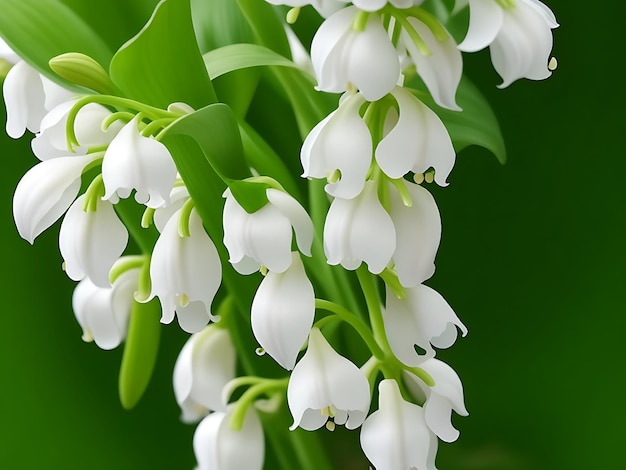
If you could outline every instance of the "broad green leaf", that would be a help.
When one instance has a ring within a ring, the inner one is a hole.
[[[105,68],[109,65],[112,55],[112,51],[98,34],[79,16],[64,4],[57,0],[0,0],[0,35],[7,43],[13,49],[31,65],[54,81],[61,82],[60,78],[52,72],[48,65],[50,59],[61,54],[69,52],[79,52],[90,56]]]
[[[406,85],[417,90],[416,95],[440,116],[451,137],[456,153],[471,145],[478,145],[492,152],[503,165],[507,158],[504,140],[495,114],[488,102],[478,89],[469,79],[464,76],[458,88],[456,96],[458,105],[463,109],[462,113],[442,108],[435,104],[421,81],[415,79]]]
[[[146,25],[135,37],[119,49],[111,61],[110,74],[113,81],[128,97],[163,109],[173,102],[183,102],[197,109],[216,101],[215,94],[195,39],[192,23],[189,0],[162,0]]]
[[[148,20],[159,0],[116,0],[96,1],[74,0],[60,0],[85,21],[93,30],[97,31],[112,51],[116,51],[120,46],[138,33]]]
[[[154,299],[147,303],[141,303],[134,301],[131,312],[129,328],[120,370],[119,383],[119,395],[123,408],[132,409],[142,397],[149,383],[158,354],[161,330],[160,320],[161,316],[161,308],[158,300]]]
[[[193,21],[196,35],[201,51],[205,52],[231,44],[244,43],[251,43],[255,39],[250,27],[236,1],[232,0],[191,0],[191,7],[193,15]]]
[[[286,57],[290,57],[290,49],[283,24],[274,7],[264,1],[256,0],[236,0],[243,14],[247,20],[256,38],[256,42]]]
[[[211,51],[203,55],[204,61],[211,79],[214,79],[230,72],[253,67],[266,66],[278,66],[289,67],[298,69],[297,65],[290,60],[263,46],[252,44],[231,44]]]

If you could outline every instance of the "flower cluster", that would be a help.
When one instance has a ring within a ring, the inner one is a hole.
[[[212,104],[200,110],[177,101],[162,109],[127,97],[93,60],[81,55],[54,58],[57,70],[76,68],[74,75],[59,73],[61,80],[53,82],[0,43],[2,58],[14,63],[4,82],[8,134],[15,138],[33,132],[32,149],[39,161],[18,183],[14,198],[14,216],[19,234],[30,242],[60,219],[59,246],[66,274],[77,283],[72,305],[85,340],[109,350],[144,333],[139,327],[129,334],[128,324],[159,299],[162,323],[177,322],[190,336],[178,358],[173,374],[174,392],[185,422],[198,423],[193,442],[199,470],[262,469],[265,452],[265,433],[277,431],[263,421],[286,404],[293,418],[290,430],[359,429],[362,452],[376,470],[434,469],[438,441],[455,442],[460,433],[452,424],[452,411],[467,416],[460,377],[450,366],[435,357],[437,349],[450,348],[467,329],[440,293],[425,284],[435,274],[435,260],[442,234],[441,214],[426,182],[446,187],[456,159],[455,143],[439,111],[462,112],[456,97],[463,73],[462,54],[490,47],[492,62],[506,87],[519,78],[544,79],[552,73],[548,66],[556,20],[549,8],[537,0],[460,0],[451,14],[469,7],[469,26],[463,41],[456,41],[438,18],[417,0],[267,0],[269,4],[291,6],[288,22],[296,21],[301,8],[312,6],[324,19],[311,42],[310,61],[319,92],[342,93],[338,105],[303,138],[300,157],[308,198],[298,192],[301,183],[285,179],[283,166],[253,163],[253,153],[270,162],[272,149],[242,121],[231,118],[235,131],[225,155],[211,153],[225,139],[218,126],[192,127],[208,112],[222,112],[224,105]],[[184,131],[203,149],[203,163],[196,164],[170,139]],[[366,345],[367,357],[354,354],[337,333],[339,324]],[[78,75],[93,80],[74,91],[66,77]],[[194,180],[196,171],[212,179],[210,189]],[[278,366],[264,374],[268,355]]]

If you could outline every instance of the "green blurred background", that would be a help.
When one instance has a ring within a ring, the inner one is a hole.
[[[559,69],[545,82],[519,81],[506,90],[495,89],[499,81],[485,52],[466,57],[466,70],[490,100],[500,119],[510,161],[503,167],[488,152],[474,147],[461,152],[447,189],[435,191],[445,225],[435,275],[430,284],[444,294],[471,332],[439,357],[453,365],[463,380],[470,417],[453,419],[462,432],[458,442],[440,447],[438,462],[440,470],[625,469],[626,379],[624,375],[626,312],[625,288],[626,276],[625,154],[622,143],[626,127],[621,51],[616,48],[625,26],[626,6],[623,2],[588,3],[552,0],[550,4],[562,26],[554,32]],[[35,163],[27,139],[13,141],[0,132],[3,169],[0,175],[0,201],[3,314],[0,342],[0,469],[193,469],[191,442],[193,427],[180,423],[171,385],[171,370],[185,337],[176,324],[165,326],[156,373],[143,401],[132,412],[122,410],[117,397],[117,375],[122,350],[105,352],[80,340],[81,332],[71,310],[72,282],[63,274],[57,246],[57,225],[38,238],[34,247],[18,237],[12,221],[11,196],[20,177]]]

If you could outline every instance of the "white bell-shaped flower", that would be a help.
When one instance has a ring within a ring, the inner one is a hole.
[[[406,384],[409,389],[416,397],[425,401],[424,406],[425,421],[429,428],[442,440],[446,442],[452,442],[458,439],[460,433],[452,424],[451,419],[452,409],[461,416],[469,415],[464,403],[464,395],[461,380],[454,370],[447,364],[434,358],[422,362],[419,367],[424,370],[433,378],[435,385],[431,388],[415,375],[407,372],[403,375]]]
[[[98,200],[96,210],[85,212],[83,208],[85,195],[82,195],[71,205],[61,225],[59,235],[59,245],[61,254],[64,260],[65,271],[72,280],[79,281],[87,275],[95,285],[102,287],[109,287],[109,272],[111,268],[123,252],[128,242],[128,233],[126,228],[117,216],[113,207],[108,201]]]
[[[301,149],[301,160],[304,171],[302,176],[308,178],[325,178],[332,174],[331,179],[325,189],[329,195],[346,199],[350,199],[356,196],[362,191],[366,176],[371,164],[372,152],[372,138],[369,130],[359,113],[360,108],[365,102],[361,94],[345,95],[338,108],[313,128],[306,138]]]
[[[467,329],[441,295],[433,289],[424,285],[420,285],[405,290],[406,298],[398,299],[391,290],[387,288],[386,309],[383,316],[386,334],[394,354],[405,364],[411,366],[417,366],[435,355],[434,347],[445,349],[451,346],[457,339],[457,328],[461,330],[464,337],[467,333]],[[424,354],[418,354],[415,349],[415,344],[423,350]]]
[[[468,53],[477,51],[489,46],[493,66],[504,81],[499,87],[503,88],[520,78],[539,80],[547,78],[551,75],[548,64],[553,42],[551,30],[559,26],[553,13],[546,5],[537,0],[517,0],[508,7],[503,7],[501,3],[490,0],[469,0],[470,10],[470,21],[467,35],[457,48]]]
[[[395,228],[396,240],[395,249],[393,256],[396,270],[401,284],[406,287],[416,286],[432,276],[435,270],[435,258],[441,238],[441,218],[435,200],[428,190],[419,185],[402,181],[408,192],[412,202],[411,206],[407,206],[396,189],[390,186],[389,196],[390,208],[389,215]]]
[[[160,233],[162,233],[167,223],[173,215],[178,212],[189,198],[189,192],[185,186],[175,186],[170,193],[170,204],[158,208],[154,211],[153,220],[155,226]]]
[[[24,61],[20,61],[10,69],[3,83],[3,94],[7,112],[6,133],[13,138],[19,138],[28,130],[34,133],[39,132],[41,122],[47,112],[62,102],[69,100],[75,93],[66,90],[44,77]]]
[[[361,446],[366,456],[377,470],[436,470],[435,461],[437,446],[437,438],[426,425],[424,410],[419,406],[404,400],[401,395],[396,380],[387,379],[380,382],[379,387],[379,409],[370,415],[365,421],[362,426],[360,437]]]
[[[361,12],[356,6],[350,6],[335,13],[326,20],[316,32],[311,45],[311,58],[318,82],[318,90],[337,93],[356,87],[369,102],[379,100],[393,89],[400,77],[400,63],[398,55],[394,48],[378,14],[370,14],[362,31],[358,31],[353,28],[355,18]]]
[[[158,296],[162,306],[162,323],[169,324],[177,316],[181,328],[186,332],[195,333],[203,329],[210,320],[216,320],[211,311],[211,305],[221,282],[221,264],[218,253],[212,241],[204,230],[201,219],[194,209],[189,216],[189,236],[185,237],[180,234],[178,228],[180,211],[170,218],[154,246],[150,266],[152,289],[148,300]]]
[[[348,429],[355,429],[363,423],[369,409],[371,397],[368,380],[358,367],[335,351],[317,328],[312,328],[309,337],[308,349],[303,357],[294,368],[289,381],[287,392],[288,405],[294,420],[291,431],[299,426],[306,430],[315,430],[325,425],[332,431],[334,424],[343,425]],[[331,425],[329,419],[333,420]]]
[[[65,213],[78,194],[81,184],[81,175],[84,168],[98,157],[88,154],[87,156],[66,156],[39,163],[28,171],[22,178],[16,188],[13,200],[13,212],[16,225],[20,236],[32,244],[37,236],[47,229]]]
[[[182,411],[182,420],[187,423],[197,422],[211,411],[226,411],[226,407],[222,401],[221,394],[225,385],[235,377],[236,351],[227,329],[210,324],[202,331],[194,334],[189,338],[180,353],[174,367],[173,380],[174,392],[178,403]]]
[[[67,116],[77,100],[72,100],[61,103],[46,114],[41,122],[40,133],[30,142],[33,152],[40,160],[44,160],[67,155],[69,151],[67,145],[66,132]],[[102,122],[113,113],[100,104],[90,103],[81,108],[77,114],[74,125],[74,133],[81,147],[72,149],[75,154],[85,154],[90,147],[99,147],[108,145],[122,127],[122,122],[116,121],[106,130],[102,130]]]
[[[362,261],[366,263],[370,272],[377,274],[381,272],[390,261],[396,249],[396,232],[392,219],[380,203],[377,192],[377,183],[373,181],[367,181],[361,194],[353,199],[344,199],[336,198],[332,203],[328,212],[324,227],[324,249],[329,264],[334,265],[340,264],[346,269],[353,270],[359,267]]]
[[[259,418],[253,406],[248,409],[241,429],[237,431],[232,429],[229,424],[233,411],[232,404],[226,412],[222,411],[213,412],[201,421],[194,434],[193,443],[194,452],[198,463],[196,470],[259,470],[263,469],[265,446],[263,429]]]
[[[252,302],[251,313],[251,319],[252,329],[255,337],[263,349],[283,367],[288,370],[293,370],[300,349],[304,344],[308,336],[313,323],[315,311],[315,298],[313,286],[307,276],[298,252],[292,252],[293,260],[290,267],[284,272],[280,273],[269,271],[261,283]]]
[[[395,7],[400,9],[404,9],[412,7],[415,5],[414,0],[353,0],[352,3],[358,8],[362,10],[371,12],[379,10],[389,3]]]
[[[432,167],[435,171],[435,181],[441,186],[448,186],[446,181],[455,163],[456,154],[449,135],[442,121],[432,110],[404,88],[397,87],[391,92],[398,104],[399,114],[392,108],[391,113],[396,117],[392,121],[393,127],[384,137],[378,145],[375,152],[376,160],[382,171],[388,176],[395,179],[403,177],[410,171],[420,174]]]
[[[97,287],[87,276],[79,282],[74,291],[72,299],[72,304],[75,316],[83,331],[83,341],[94,341],[99,348],[107,350],[116,348],[126,337],[130,313],[135,293],[138,287],[139,269],[129,269],[121,274],[113,283],[111,287]]]
[[[407,32],[403,29],[401,35],[402,43],[416,67],[419,75],[430,92],[435,102],[442,107],[458,111],[462,110],[456,103],[455,95],[461,79],[463,66],[461,54],[452,36],[448,34],[448,38],[444,41],[438,40],[428,26],[413,17],[409,17],[408,21],[419,35],[430,51],[429,55],[422,54],[418,47]]]
[[[299,249],[309,257],[313,238],[313,224],[305,210],[294,198],[284,191],[268,188],[266,192],[269,203],[251,215],[243,209],[227,188],[223,195],[226,199],[223,214],[224,242],[229,252],[231,265],[241,274],[249,274],[259,270],[261,264],[277,274],[283,272],[291,266],[292,258],[291,248],[292,240],[292,231],[295,231],[296,239]]]
[[[333,13],[344,7],[346,3],[339,0],[266,0],[268,3],[276,5],[287,5],[293,7],[302,7],[308,5],[313,6],[324,19]]]
[[[142,136],[138,127],[138,117],[135,117],[123,127],[111,142],[106,151],[102,165],[102,174],[105,186],[105,199],[115,203],[121,198],[127,198],[134,188],[136,201],[151,208],[156,208],[164,204],[169,204],[169,195],[175,181],[177,172],[175,164],[168,149],[156,139]]]

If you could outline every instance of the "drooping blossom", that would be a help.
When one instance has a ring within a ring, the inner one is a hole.
[[[406,290],[406,298],[398,299],[391,290],[387,288],[386,307],[383,317],[388,340],[395,355],[404,363],[410,366],[417,366],[435,355],[434,347],[446,349],[456,342],[458,328],[465,337],[467,329],[441,295],[433,289],[422,284]],[[419,355],[415,349],[415,345],[425,352]]]
[[[426,425],[424,411],[420,406],[406,401],[402,398],[396,380],[387,379],[380,382],[379,387],[379,409],[367,417],[362,426],[360,437],[361,446],[366,456],[377,470],[436,470],[435,459],[437,448],[437,438]]]
[[[435,113],[412,94],[401,87],[396,87],[390,92],[398,103],[399,113],[393,108],[389,112],[394,114],[393,126],[376,147],[375,158],[382,171],[388,176],[395,179],[403,177],[410,171],[417,173],[423,173],[431,167],[435,169],[435,181],[441,186],[447,186],[446,180],[455,163],[456,155],[448,132],[440,118]]]
[[[470,20],[467,35],[457,48],[468,53],[477,51],[489,46],[493,66],[503,80],[500,88],[506,87],[518,79],[523,78],[538,80],[547,79],[551,74],[548,64],[553,42],[551,30],[559,26],[553,12],[544,4],[537,0],[519,0],[511,1],[509,6],[504,7],[501,2],[490,0],[469,0],[470,12]]]
[[[407,20],[421,38],[430,51],[428,55],[422,53],[407,31],[403,29],[401,33],[401,43],[416,67],[418,73],[437,104],[448,109],[459,111],[462,109],[457,105],[455,95],[461,79],[463,66],[461,54],[454,39],[448,34],[447,40],[441,41],[436,37],[429,27],[418,19],[410,16]]]
[[[456,372],[447,364],[434,358],[430,358],[418,366],[424,370],[433,378],[435,385],[431,388],[415,375],[409,372],[404,372],[405,383],[412,393],[418,398],[425,400],[423,407],[426,424],[440,439],[446,442],[452,442],[458,439],[460,433],[452,424],[451,419],[452,409],[461,416],[469,415],[464,403],[464,397],[462,383]]]
[[[221,263],[215,246],[203,228],[202,221],[194,208],[189,215],[189,236],[181,236],[178,229],[180,211],[173,215],[167,223],[154,246],[150,266],[150,276],[152,283],[152,289],[148,300],[158,296],[162,306],[162,323],[170,324],[176,315],[182,329],[190,333],[195,333],[203,329],[209,321],[217,319],[211,314],[211,305],[221,282]]]
[[[222,388],[235,377],[235,371],[236,351],[227,329],[210,324],[203,330],[192,335],[187,341],[180,353],[174,367],[173,382],[175,395],[182,412],[182,420],[188,423],[197,422],[211,411],[226,411],[226,407],[221,398]]]
[[[353,26],[356,16],[361,12],[356,6],[350,6],[335,13],[325,20],[316,33],[311,44],[311,57],[318,83],[317,88],[322,91],[337,93],[356,87],[367,101],[379,100],[393,89],[400,77],[400,63],[398,55],[378,14],[369,15],[362,31],[355,30]]]
[[[223,213],[224,233],[224,243],[229,251],[231,264],[240,274],[249,274],[258,270],[262,264],[275,273],[281,273],[288,269],[292,261],[291,245],[292,241],[292,232],[295,231],[297,245],[302,252],[309,257],[313,238],[313,224],[305,209],[291,196],[286,192],[269,187],[266,192],[269,203],[251,215],[239,205],[228,188],[223,195],[226,199]]]
[[[215,411],[202,420],[196,429],[193,439],[193,447],[198,465],[196,470],[259,470],[263,469],[265,447],[263,429],[259,418],[253,406],[247,410],[241,430],[233,430],[229,424],[234,405],[230,405],[227,411]]]
[[[307,136],[301,148],[301,160],[304,171],[302,176],[306,178],[326,178],[330,176],[331,180],[325,190],[332,196],[348,199],[355,197],[362,191],[372,158],[372,139],[369,129],[358,112],[365,101],[361,94],[345,95],[338,108],[314,127]]]
[[[94,341],[98,347],[107,350],[116,348],[126,337],[130,313],[135,293],[138,287],[139,269],[130,269],[120,274],[110,287],[98,287],[87,277],[80,281],[74,291],[72,299],[73,310],[77,320],[83,331],[83,341]]]
[[[334,350],[317,328],[312,328],[310,334],[308,348],[304,356],[296,365],[290,377],[287,392],[288,405],[294,420],[291,430],[301,427],[306,430],[315,430],[325,425],[331,430],[335,424],[344,425],[348,429],[355,429],[363,423],[369,408],[371,398],[368,381],[364,374],[357,366]],[[327,424],[331,418],[333,425]]]
[[[314,320],[315,306],[315,298],[313,286],[307,276],[298,252],[292,252],[293,260],[289,268],[282,273],[269,271],[261,283],[252,302],[251,313],[252,329],[255,337],[263,349],[283,367],[288,370],[293,370],[300,348],[304,345]]]
[[[82,195],[71,205],[61,225],[59,236],[59,247],[64,260],[65,270],[68,276],[77,282],[87,276],[96,285],[100,287],[110,287],[109,270],[125,250],[128,240],[128,231],[116,214],[112,204],[107,201],[97,199],[97,206],[95,211],[83,211],[85,195]]]
[[[377,274],[381,272],[390,261],[396,249],[396,232],[392,219],[379,201],[377,191],[377,183],[373,181],[367,181],[363,190],[358,196],[352,199],[334,199],[328,212],[324,227],[324,250],[329,264],[334,265],[340,264],[346,269],[353,270],[357,268],[365,261],[371,273]]]
[[[105,188],[105,199],[115,203],[121,198],[127,198],[133,190],[136,190],[135,198],[138,203],[145,204],[151,208],[156,208],[164,204],[169,204],[169,195],[175,181],[177,172],[175,164],[166,146],[153,138],[142,136],[139,130],[139,123],[137,115],[119,131],[106,150],[102,166],[102,172]]]
[[[37,236],[47,229],[65,213],[78,194],[81,184],[81,175],[85,167],[96,159],[97,155],[92,155],[82,156],[68,156],[56,158],[39,163],[28,171],[22,178],[16,188],[13,200],[13,212],[16,225],[20,236],[32,244]]]

